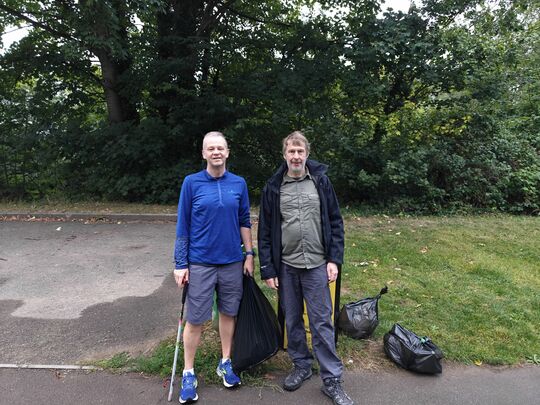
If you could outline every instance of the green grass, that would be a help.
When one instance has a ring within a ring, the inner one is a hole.
[[[446,358],[465,363],[511,364],[524,363],[528,357],[540,353],[540,340],[538,336],[540,321],[540,217],[486,216],[439,218],[348,218],[346,222],[346,262],[343,275],[342,303],[376,294],[383,285],[389,285],[389,293],[381,298],[379,310],[381,323],[375,334],[375,339],[379,340],[395,321],[421,335],[428,335],[443,349]]]
[[[0,201],[0,212],[22,212],[35,213],[39,212],[54,213],[60,213],[69,212],[80,213],[93,212],[101,214],[114,213],[129,213],[138,214],[142,213],[149,214],[176,214],[177,210],[177,205],[142,204],[117,202],[94,202],[86,201],[78,202],[59,200],[47,200],[30,202],[20,201],[5,201]]]
[[[164,378],[170,377],[174,358],[175,344],[175,337],[161,342],[149,356],[132,357],[126,352],[119,353],[108,359],[95,361],[89,364],[114,371],[134,371],[159,375]],[[207,322],[204,329],[200,346],[195,361],[195,367],[199,380],[208,384],[221,384],[221,378],[217,376],[216,369],[218,362],[221,357],[221,350],[218,332],[212,328],[212,322]],[[276,356],[250,371],[242,373],[242,383],[254,386],[262,386],[271,387],[281,390],[280,383],[274,382],[276,372],[288,370],[290,366],[288,358],[284,352],[279,352]],[[183,347],[180,343],[178,357],[177,373],[181,373],[183,361]]]

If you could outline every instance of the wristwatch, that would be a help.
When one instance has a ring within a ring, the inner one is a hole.
[[[252,255],[250,256],[256,257],[256,253],[252,250],[248,251],[245,252],[246,257],[248,255]]]

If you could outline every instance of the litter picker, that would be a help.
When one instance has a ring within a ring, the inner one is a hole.
[[[186,283],[183,288],[181,304],[181,310],[177,334],[174,358],[172,370],[172,374],[170,380],[170,384],[168,398],[169,403],[172,399],[174,381],[175,375],[180,341],[182,338],[182,326],[183,322],[184,306],[186,298],[188,288],[189,284]]]

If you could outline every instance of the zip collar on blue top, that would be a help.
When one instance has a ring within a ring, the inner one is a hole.
[[[313,180],[315,184],[318,184],[322,176],[326,175],[328,169],[328,165],[318,162],[314,160],[309,159],[306,161],[306,165]],[[275,193],[279,193],[281,186],[282,180],[284,175],[288,169],[287,163],[283,162],[282,164],[274,174],[268,181],[268,186],[271,191]]]
[[[206,170],[208,169],[205,169],[203,170],[205,175],[208,180],[214,180],[216,181],[227,178],[228,172],[226,169],[222,176],[218,177],[214,177]]]

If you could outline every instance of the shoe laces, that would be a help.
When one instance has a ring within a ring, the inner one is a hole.
[[[341,385],[342,381],[338,378],[329,378],[325,380],[325,383],[329,389],[339,395],[345,395],[345,393]]]
[[[295,377],[300,376],[301,376],[307,372],[308,371],[300,367],[295,367],[291,374],[291,376]]]
[[[195,384],[196,380],[196,376],[194,374],[188,373],[190,374],[183,375],[182,382],[182,387],[187,388],[193,387]]]
[[[231,361],[230,360],[226,360],[225,362],[220,363],[220,368],[225,371],[226,374],[229,375],[233,373]]]

